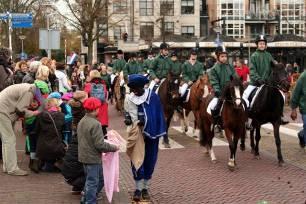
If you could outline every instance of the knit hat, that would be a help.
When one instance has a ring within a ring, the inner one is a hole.
[[[142,75],[138,74],[131,74],[133,75],[129,75],[128,82],[128,86],[133,88],[134,87],[139,87],[143,88],[145,85],[145,84],[149,83],[149,82],[148,78]]]
[[[50,93],[50,95],[48,97],[48,99],[54,98],[57,99],[61,99],[62,96],[61,95],[59,92],[54,92]]]
[[[88,96],[88,94],[84,91],[77,91],[73,93],[73,99],[78,100],[76,101],[81,101],[87,98]]]
[[[72,93],[66,93],[64,94],[63,94],[62,98],[61,96],[62,100],[64,100],[68,101],[72,99],[73,95]]]
[[[93,111],[97,109],[101,106],[101,103],[99,99],[93,97],[89,97],[91,98],[88,98],[84,101],[83,106],[85,110],[89,111]]]
[[[34,85],[35,83],[36,87],[40,89],[42,94],[46,94],[50,93],[49,88],[47,83],[41,80],[35,80]]]

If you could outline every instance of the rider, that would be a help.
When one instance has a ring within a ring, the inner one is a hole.
[[[113,66],[111,78],[111,84],[113,84],[115,77],[118,76],[123,69],[126,64],[126,62],[124,58],[124,54],[122,50],[118,50],[117,53],[117,59],[114,61]],[[121,85],[123,85],[122,82]]]
[[[168,58],[169,49],[169,45],[167,43],[163,42],[160,46],[160,53],[154,60],[149,69],[149,71],[150,75],[153,80],[151,82],[149,88],[153,90],[156,84],[160,84],[162,80],[166,78],[170,69],[171,60]]]
[[[225,48],[224,46],[218,46],[215,52],[217,60],[215,64],[211,69],[208,74],[209,74],[209,79],[214,91],[214,95],[215,95],[211,102],[209,104],[207,110],[207,112],[211,112],[211,114],[214,120],[217,121],[220,119],[219,114],[220,116],[220,112],[223,102],[223,101],[221,97],[221,93],[227,82],[229,82],[231,77],[237,77],[237,75],[233,67],[228,62],[228,53]]]
[[[179,77],[181,74],[182,68],[182,64],[178,59],[177,53],[178,52],[174,51],[169,55],[171,56],[170,71],[172,74]]]
[[[123,72],[125,80],[127,80],[128,75],[134,74],[138,74],[139,72],[138,68],[137,57],[136,53],[131,53],[130,56],[128,63],[127,62],[123,69]]]
[[[137,60],[138,70],[138,74],[147,74],[148,69],[145,65],[144,56],[144,54],[140,52],[140,53],[137,54]]]
[[[150,51],[152,50],[148,51],[147,56],[147,58],[144,62],[144,68],[147,72],[148,71],[154,60],[155,59],[152,51]]]
[[[199,78],[203,75],[204,69],[204,68],[203,64],[198,61],[197,60],[197,53],[196,49],[193,48],[190,53],[189,60],[188,60],[183,64],[182,69],[182,75],[183,83],[180,87],[180,89],[179,91],[182,98],[183,96],[184,103],[186,99],[186,92],[188,88],[189,87]]]
[[[257,87],[259,87],[264,84],[266,80],[270,77],[271,73],[271,64],[275,62],[271,54],[267,51],[266,52],[267,46],[267,40],[265,36],[263,35],[259,35],[256,39],[255,44],[256,42],[257,49],[252,55],[250,59],[250,84],[244,92],[243,94],[243,98],[246,103],[247,107],[250,108],[250,101],[248,101],[248,98],[253,90]]]

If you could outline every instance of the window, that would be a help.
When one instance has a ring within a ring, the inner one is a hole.
[[[181,14],[194,14],[194,0],[181,0]]]
[[[168,34],[174,34],[174,22],[165,22],[165,33]]]
[[[162,2],[161,0],[160,7],[160,15],[163,16],[174,16],[174,1],[172,0],[163,0]]]
[[[114,39],[117,40],[121,39],[122,38],[122,34],[124,31],[124,26],[117,26],[115,27],[114,28]]]
[[[182,31],[181,29],[182,35],[183,36],[189,37],[194,36],[194,26],[182,26]]]
[[[140,38],[145,40],[149,40],[153,39],[154,35],[154,26],[153,22],[143,22],[141,23],[140,24]]]
[[[140,16],[151,16],[155,15],[153,13],[153,1],[144,0],[140,0],[139,3],[140,3],[139,8],[140,6]]]
[[[127,12],[127,0],[114,0],[113,5],[113,12],[117,14],[126,14]]]

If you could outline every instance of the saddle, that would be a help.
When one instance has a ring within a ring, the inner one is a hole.
[[[250,108],[252,103],[253,104],[255,100],[256,97],[255,96],[259,88],[257,86],[250,94],[248,98],[249,104],[250,102]]]
[[[190,95],[190,86],[186,91],[184,95],[183,94],[182,99],[183,103],[187,103],[189,101]]]

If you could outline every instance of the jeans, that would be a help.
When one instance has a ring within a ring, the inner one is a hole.
[[[84,168],[86,179],[84,191],[85,195],[84,194],[86,204],[96,204],[97,202],[97,195],[102,189],[104,185],[103,172],[102,168],[102,164],[84,164]]]
[[[303,125],[303,134],[304,142],[306,145],[306,114],[304,114],[302,115]]]

